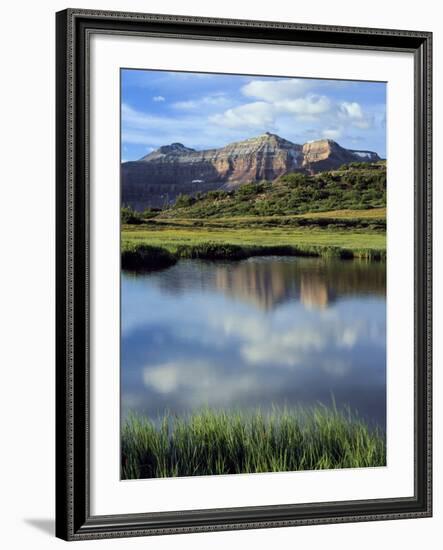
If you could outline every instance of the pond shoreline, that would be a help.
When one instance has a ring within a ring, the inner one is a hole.
[[[128,270],[135,269],[162,269],[172,266],[180,259],[229,260],[241,260],[256,256],[278,255],[283,256],[315,257],[348,260],[353,259],[369,261],[386,261],[386,249],[379,249],[357,248],[353,249],[334,246],[310,245],[244,245],[214,242],[203,242],[195,244],[180,244],[172,251],[165,247],[147,244],[143,242],[123,241],[121,249],[121,267]]]

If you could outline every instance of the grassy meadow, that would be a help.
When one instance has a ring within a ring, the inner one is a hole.
[[[276,245],[337,247],[353,249],[363,248],[385,250],[386,240],[384,232],[375,232],[361,229],[349,230],[329,226],[325,229],[314,227],[297,227],[285,226],[269,227],[245,226],[236,228],[227,226],[214,227],[208,226],[191,226],[185,223],[181,224],[171,225],[164,222],[159,222],[144,226],[122,226],[122,243],[129,242],[150,244],[156,246],[161,246],[173,252],[181,245],[193,245],[208,242],[225,243],[243,245],[264,245],[271,246]]]
[[[375,211],[340,211],[317,213],[314,218],[322,221],[326,220],[328,224],[311,223],[301,226],[296,223],[301,219],[311,221],[309,216],[276,216],[257,220],[251,217],[229,218],[214,218],[204,223],[190,219],[152,219],[145,223],[137,224],[123,224],[122,229],[122,262],[124,268],[139,267],[167,267],[180,258],[227,259],[243,259],[250,256],[271,254],[286,255],[317,256],[379,260],[384,260],[386,252],[386,238],[384,229],[378,229],[385,221],[385,209],[380,208]],[[363,225],[369,221],[373,226]]]
[[[132,415],[124,423],[122,429],[122,458],[121,479],[132,479],[185,476],[273,472],[386,466],[385,436],[376,429],[372,430],[362,421],[348,411],[340,412],[334,407],[319,406],[308,409],[299,408],[295,409],[274,408],[270,414],[264,414],[258,410],[250,413],[212,410],[208,409],[185,416],[163,416],[157,425],[148,418]]]

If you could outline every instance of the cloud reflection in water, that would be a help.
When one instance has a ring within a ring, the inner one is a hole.
[[[348,403],[368,419],[383,425],[385,421],[386,348],[385,295],[385,265],[353,262],[326,262],[315,259],[267,257],[232,263],[212,263],[193,260],[180,262],[168,270],[141,276],[122,274],[122,395],[123,415],[131,408],[155,418],[166,409],[175,413],[182,413],[206,405],[221,408],[267,408],[273,404],[308,405],[317,401],[330,402],[332,392],[338,403]]]

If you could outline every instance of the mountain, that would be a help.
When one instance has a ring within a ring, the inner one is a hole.
[[[361,150],[350,150],[342,147],[335,141],[327,139],[309,142],[304,144],[302,148],[303,160],[302,167],[312,172],[317,172],[336,169],[342,165],[352,162],[376,162],[381,160],[377,153],[371,151]]]
[[[259,136],[242,141],[229,144],[221,148],[198,151],[178,143],[163,146],[138,160],[122,163],[121,167],[122,185],[122,203],[140,211],[148,207],[162,207],[173,202],[179,194],[194,195],[198,192],[205,192],[217,189],[234,189],[244,183],[257,182],[264,180],[272,181],[285,174],[292,172],[312,173],[337,168],[343,164],[353,162],[374,162],[381,159],[375,152],[347,150],[332,140],[318,140],[301,145],[293,143],[274,134],[267,132]]]

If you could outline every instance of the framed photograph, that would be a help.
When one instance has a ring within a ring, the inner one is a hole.
[[[57,13],[57,169],[57,350],[56,535],[67,540],[429,517],[432,513],[431,428],[431,33],[423,32],[70,9]]]

